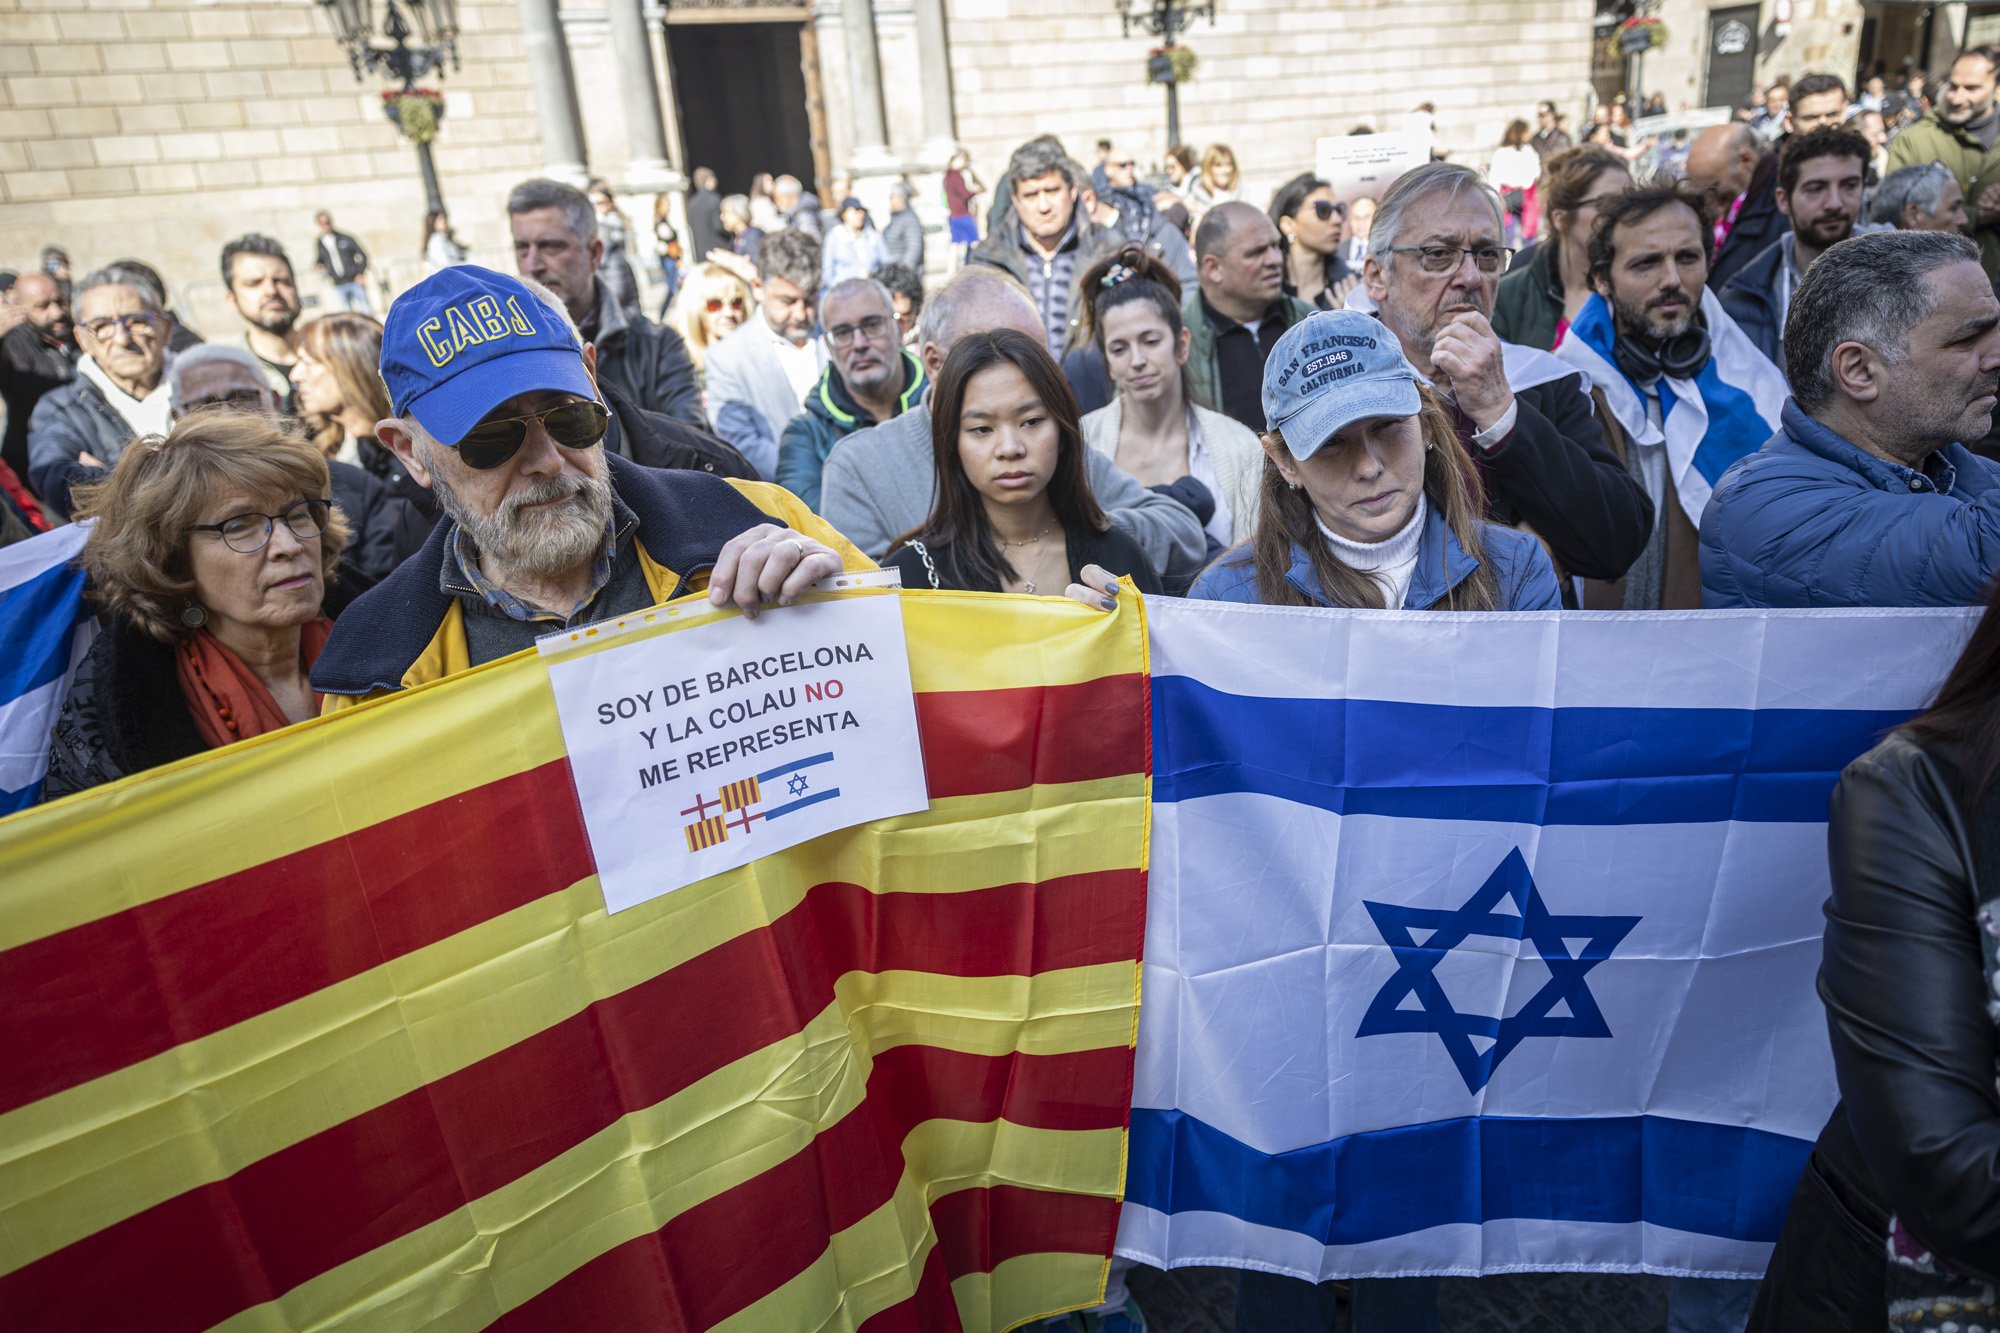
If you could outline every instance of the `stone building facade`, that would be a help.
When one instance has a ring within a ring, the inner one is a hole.
[[[643,239],[657,191],[682,188],[687,166],[712,164],[735,190],[759,167],[819,179],[850,170],[863,197],[876,204],[898,173],[913,177],[926,212],[941,212],[936,181],[953,143],[963,144],[991,183],[1014,145],[1034,133],[1056,133],[1081,157],[1098,136],[1112,137],[1147,165],[1166,149],[1163,88],[1144,82],[1151,37],[1123,34],[1113,0],[458,0],[461,67],[424,82],[444,89],[447,109],[434,149],[445,202],[476,258],[508,262],[502,201],[509,185],[533,173],[612,180]],[[67,246],[80,269],[129,255],[157,265],[196,324],[226,327],[215,257],[223,241],[248,229],[270,233],[291,247],[309,297],[313,211],[325,207],[369,248],[393,288],[419,276],[423,193],[412,150],[382,112],[382,78],[356,80],[319,4],[304,0],[9,0],[0,17],[0,266],[23,267],[50,241]],[[1595,0],[1217,0],[1215,17],[1184,34],[1200,65],[1179,94],[1182,131],[1191,144],[1230,143],[1254,200],[1312,161],[1315,141],[1362,124],[1391,128],[1420,101],[1434,102],[1439,143],[1458,159],[1483,164],[1508,120],[1549,97],[1580,114],[1588,99]]]

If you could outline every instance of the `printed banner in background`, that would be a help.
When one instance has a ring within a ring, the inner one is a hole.
[[[1122,1193],[1145,885],[1149,732],[1141,610],[1108,615],[1065,603],[925,592],[903,599],[931,808],[842,831],[608,917],[591,862],[543,663],[523,656],[0,822],[0,1305],[9,1330],[396,1329],[998,1329],[1100,1299]]]
[[[1312,1278],[1561,1269],[1761,1276],[1807,1153],[1836,1100],[1822,1010],[1814,989],[1823,923],[1826,801],[1841,768],[1928,700],[1969,633],[1977,612],[1898,611],[1474,616],[1310,612],[1152,601],[1155,825],[1132,1159],[1119,1253],[1154,1265],[1223,1264]]]

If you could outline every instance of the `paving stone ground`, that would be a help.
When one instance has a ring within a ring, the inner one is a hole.
[[[1666,1281],[1660,1278],[1582,1274],[1539,1274],[1444,1281],[1440,1299],[1442,1333],[1663,1333],[1666,1326]],[[1130,1284],[1145,1309],[1151,1333],[1325,1333],[1318,1330],[1238,1330],[1234,1317],[1236,1271],[1219,1268],[1189,1268],[1164,1272],[1144,1268],[1134,1272]],[[1345,1313],[1333,1333],[1346,1333]]]

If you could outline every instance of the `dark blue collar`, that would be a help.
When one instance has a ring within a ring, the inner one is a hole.
[[[1929,492],[1950,495],[1956,480],[1963,446],[1953,443],[1932,453],[1918,470],[1867,452],[1807,414],[1789,397],[1783,406],[1781,421],[1785,435],[1800,447],[1856,473],[1878,490],[1900,493]]]

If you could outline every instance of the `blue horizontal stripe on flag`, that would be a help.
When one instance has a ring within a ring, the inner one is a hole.
[[[1645,1222],[1675,1230],[1750,1242],[1774,1242],[1813,1143],[1748,1127],[1651,1116],[1579,1119],[1470,1117],[1361,1133],[1281,1154],[1266,1154],[1179,1110],[1133,1109],[1126,1199],[1164,1213],[1211,1211],[1267,1227],[1302,1233],[1327,1246],[1360,1244],[1443,1225],[1519,1219],[1606,1223]]]
[[[1562,708],[1453,706],[1360,699],[1263,698],[1228,694],[1186,676],[1155,676],[1152,687],[1155,751],[1154,800],[1175,801],[1223,793],[1258,793],[1339,813],[1553,825],[1595,825],[1712,822],[1825,822],[1829,796],[1842,768],[1911,714],[1896,710]]]
[[[15,699],[62,677],[68,668],[74,632],[79,620],[80,596],[85,576],[80,569],[61,564],[0,593],[0,642],[7,646],[0,654],[0,704]]]
[[[43,781],[39,779],[23,790],[17,791],[0,790],[0,816],[12,814],[29,808],[38,803],[44,785]]]

